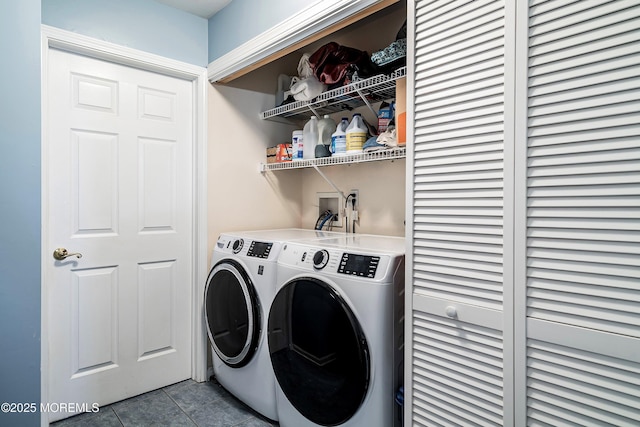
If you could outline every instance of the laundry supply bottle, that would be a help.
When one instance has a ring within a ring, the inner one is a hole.
[[[335,131],[331,137],[331,153],[334,155],[346,155],[346,130],[349,125],[348,117],[342,117],[340,122],[337,126]]]
[[[300,149],[300,143],[302,142],[303,132],[302,130],[294,130],[292,133],[292,154],[291,156],[293,161],[302,160],[302,149]]]
[[[378,113],[378,134],[384,133],[393,119],[394,115],[394,101],[390,104],[383,102],[380,107]]]
[[[315,158],[325,157],[329,157],[331,154],[330,149],[332,132],[336,128],[336,124],[334,120],[328,115],[324,115],[323,118],[318,121],[318,138],[315,149]]]
[[[315,144],[318,139],[318,120],[316,116],[311,116],[309,121],[304,125],[303,132],[302,140],[303,146],[303,154],[302,158],[306,160],[315,158]]]
[[[364,123],[360,113],[355,113],[346,131],[346,154],[353,154],[362,152],[363,147],[367,139],[368,129]]]

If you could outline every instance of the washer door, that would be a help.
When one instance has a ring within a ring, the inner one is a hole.
[[[270,357],[276,378],[283,392],[294,407],[309,420],[319,425],[332,426],[344,423],[356,413],[365,398],[368,389],[370,376],[370,363],[368,346],[363,332],[353,312],[339,294],[329,285],[318,279],[307,277],[293,280],[284,285],[277,294],[271,307],[268,324]]]
[[[205,316],[207,323],[209,338],[215,352],[224,363],[232,367],[238,368],[244,366],[251,360],[257,349],[261,326],[259,301],[253,284],[245,270],[239,263],[233,260],[223,260],[216,264],[209,274],[205,291]]]

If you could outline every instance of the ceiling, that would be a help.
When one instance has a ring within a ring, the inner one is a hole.
[[[233,0],[155,0],[155,1],[187,12],[207,19],[223,8]]]

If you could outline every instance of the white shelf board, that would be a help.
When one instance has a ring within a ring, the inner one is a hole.
[[[402,159],[406,157],[406,147],[385,150],[381,150],[370,152],[320,158],[276,163],[260,163],[260,171],[264,172],[268,170],[274,171],[279,170],[296,169],[318,167],[345,164],[351,164],[375,161]]]
[[[406,66],[398,69],[389,75],[378,75],[324,92],[312,101],[298,101],[280,106],[261,113],[261,119],[278,118],[301,119],[309,119],[309,114],[314,113],[320,117],[325,114],[330,114],[345,111],[350,111],[360,106],[395,98],[396,80],[406,76]]]

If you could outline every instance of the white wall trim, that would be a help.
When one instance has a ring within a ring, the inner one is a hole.
[[[123,65],[132,66],[145,70],[193,81],[198,79],[203,69],[202,67],[175,60],[157,55],[68,31],[45,25],[41,25],[42,30],[43,44],[46,40],[45,49],[54,48],[84,55]]]
[[[48,391],[49,367],[48,352],[49,348],[47,320],[48,316],[47,307],[48,296],[45,278],[50,253],[47,240],[49,207],[47,195],[49,190],[48,175],[48,118],[44,106],[48,105],[48,77],[49,49],[58,49],[182,79],[192,82],[194,101],[194,121],[193,125],[194,145],[193,172],[194,194],[193,262],[192,335],[192,378],[199,382],[207,380],[206,366],[207,362],[207,338],[202,313],[204,287],[208,271],[207,258],[207,143],[207,72],[205,68],[107,42],[42,24],[41,29],[41,95],[42,117],[41,157],[42,213],[41,295],[41,402],[48,402]],[[49,422],[47,413],[41,413],[41,426],[47,426]]]
[[[316,33],[325,29],[381,1],[381,0],[321,0],[314,3],[266,31],[213,61],[208,66],[208,77],[210,81],[215,82],[223,79],[251,65],[311,36]]]

